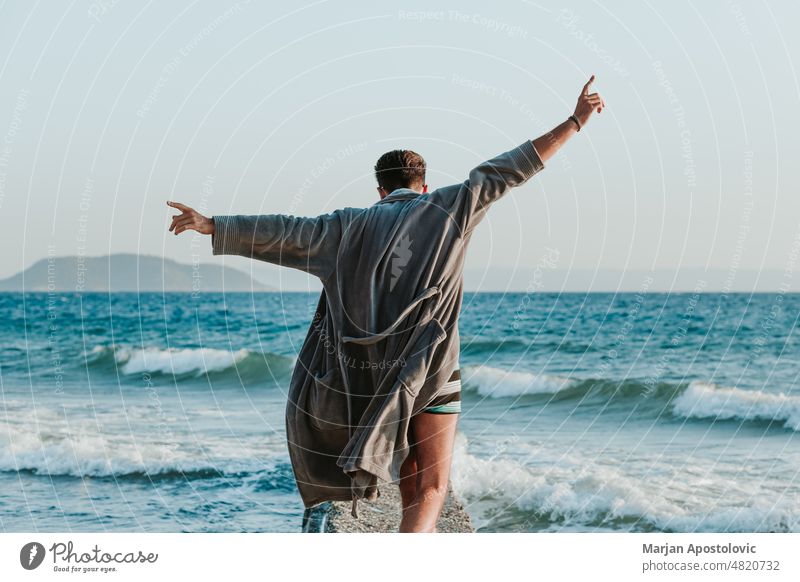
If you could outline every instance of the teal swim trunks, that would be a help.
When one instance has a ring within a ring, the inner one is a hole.
[[[453,373],[448,381],[439,391],[429,406],[421,410],[421,412],[444,414],[461,413],[461,381],[460,370],[456,369]]]

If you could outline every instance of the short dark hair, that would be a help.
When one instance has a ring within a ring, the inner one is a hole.
[[[422,186],[425,182],[426,166],[424,159],[418,154],[410,150],[394,150],[381,155],[375,166],[375,175],[379,186],[389,193],[399,188],[413,188]]]

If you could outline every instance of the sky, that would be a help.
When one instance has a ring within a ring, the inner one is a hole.
[[[592,73],[607,106],[526,184],[495,204],[473,236],[466,267],[471,288],[492,290],[529,285],[539,271],[581,274],[587,285],[614,287],[612,272],[690,274],[686,287],[712,269],[746,285],[768,271],[791,278],[800,245],[800,131],[800,38],[791,30],[800,19],[797,2],[527,2],[426,1],[415,4],[374,2],[138,2],[118,0],[58,2],[10,0],[0,5],[0,219],[6,251],[0,259],[0,279],[49,256],[135,252],[189,262],[216,262],[244,270],[278,288],[291,289],[315,285],[303,275],[240,257],[212,257],[209,237],[170,234],[168,198],[193,206],[207,215],[281,213],[314,216],[347,206],[366,207],[378,200],[372,169],[379,155],[392,148],[411,148],[426,157],[430,189],[462,181],[477,163],[545,133],[571,115],[582,86]],[[639,274],[625,284],[636,289]]]

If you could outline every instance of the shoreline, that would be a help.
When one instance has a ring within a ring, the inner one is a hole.
[[[351,502],[337,501],[327,502],[314,512],[308,521],[304,520],[302,531],[306,533],[397,533],[401,518],[401,499],[398,486],[394,483],[385,483],[379,486],[380,496],[373,502],[361,500],[358,505],[359,519],[353,518],[351,514]],[[463,505],[453,492],[452,487],[448,484],[448,494],[437,525],[437,533],[476,533],[471,521]]]

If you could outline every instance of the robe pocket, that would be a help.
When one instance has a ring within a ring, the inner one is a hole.
[[[307,412],[310,417],[310,424],[319,430],[338,430],[348,428],[348,403],[339,369],[335,367],[323,374],[314,373],[307,406]]]
[[[427,378],[427,374],[435,347],[447,337],[447,333],[438,320],[434,319],[427,323],[409,352],[409,356],[399,373],[398,380],[409,394],[416,397]]]

